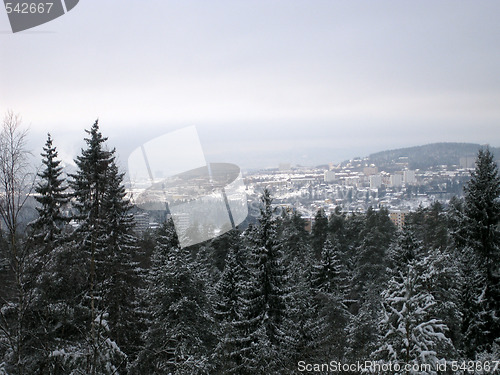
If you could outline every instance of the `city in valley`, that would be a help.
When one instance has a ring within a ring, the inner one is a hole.
[[[391,220],[399,227],[403,227],[405,215],[421,206],[426,208],[436,200],[445,202],[455,195],[460,195],[465,182],[470,179],[470,172],[474,165],[474,158],[463,158],[460,165],[440,165],[425,170],[409,169],[408,158],[402,157],[395,163],[393,172],[389,172],[369,162],[367,158],[354,159],[344,163],[336,164],[331,163],[326,167],[292,167],[288,164],[282,164],[277,168],[250,172],[245,175],[247,192],[251,200],[256,200],[264,188],[268,188],[271,192],[276,205],[284,209],[297,210],[307,222],[313,220],[318,209],[323,209],[327,215],[339,210],[346,214],[365,213],[369,206],[376,208],[383,206],[389,210]]]
[[[314,222],[314,217],[321,208],[327,216],[334,214],[354,215],[364,214],[369,207],[376,210],[382,207],[387,208],[391,220],[398,228],[402,229],[407,214],[420,208],[425,208],[437,201],[445,205],[454,196],[462,196],[464,187],[474,170],[477,150],[481,145],[467,144],[442,143],[390,151],[385,151],[366,157],[358,157],[338,163],[331,163],[312,167],[281,163],[274,168],[242,170],[242,180],[247,197],[249,214],[246,222],[253,222],[259,215],[259,198],[265,188],[270,191],[276,216],[284,211],[297,213],[306,221],[306,229],[310,231]],[[156,228],[160,217],[151,210],[139,210],[135,215],[138,226],[141,230]],[[157,195],[182,200],[190,200],[190,194],[181,194],[181,190],[186,191],[190,189],[176,186],[173,192],[158,191]],[[185,219],[180,225],[188,225],[189,221]]]

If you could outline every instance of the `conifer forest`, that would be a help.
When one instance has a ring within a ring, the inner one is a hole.
[[[271,193],[264,188],[260,200],[260,213],[255,222],[197,245],[181,248],[171,219],[164,221],[156,231],[137,232],[124,184],[124,173],[118,166],[116,153],[96,122],[85,133],[84,147],[75,160],[76,172],[66,173],[58,156],[57,140],[48,135],[36,174],[31,173],[26,146],[27,135],[11,112],[4,120],[0,141],[0,370],[0,375],[225,374],[244,375],[336,373],[439,374],[500,374],[500,178],[497,165],[488,147],[481,149],[462,196],[410,212],[402,229],[396,228],[384,207],[370,207],[366,213],[346,215],[339,209],[329,216],[318,210],[311,232],[306,231],[304,221],[296,212],[274,212]],[[37,217],[26,224],[22,221],[23,210],[30,196],[36,200]],[[341,366],[369,361],[378,367]]]

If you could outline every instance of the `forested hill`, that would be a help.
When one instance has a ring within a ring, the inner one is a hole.
[[[477,374],[498,374],[500,351],[500,278],[497,273],[500,256],[500,175],[489,150],[478,152],[476,169],[467,182],[463,198],[451,198],[446,207],[438,201],[407,214],[401,231],[393,224],[387,207],[368,207],[365,213],[345,214],[340,206],[331,213],[319,208],[309,233],[307,221],[294,209],[277,215],[270,190],[264,189],[253,225],[242,231],[237,227],[221,235],[211,226],[193,225],[180,232],[171,217],[156,230],[141,232],[137,227],[116,160],[115,149],[108,146],[97,121],[86,131],[85,146],[75,160],[76,172],[67,176],[57,157],[58,152],[49,134],[42,153],[42,166],[32,194],[38,205],[28,229],[18,221],[25,202],[24,184],[30,171],[23,168],[27,153],[16,116],[9,115],[0,129],[0,219],[5,223],[0,230],[0,375],[65,374],[114,375],[210,375],[275,375],[305,373],[438,374],[465,374],[470,367]],[[204,234],[213,238],[183,248],[178,237]],[[189,210],[182,217],[201,214]]]
[[[460,158],[465,157],[475,157],[479,149],[484,146],[478,144],[468,143],[435,143],[426,145],[385,151],[372,154],[369,157],[371,162],[380,167],[389,166],[397,162],[400,157],[408,157],[409,167],[412,169],[425,169],[437,165],[460,165]],[[500,148],[496,147],[489,147],[498,160],[500,157]]]

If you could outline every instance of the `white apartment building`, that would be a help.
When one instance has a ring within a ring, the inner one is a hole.
[[[403,175],[399,174],[394,174],[390,176],[390,185],[393,187],[398,187],[402,186],[403,182]]]
[[[376,174],[378,175],[373,175],[369,177],[370,185],[370,189],[377,189],[381,187],[382,183],[382,178],[380,174]]]
[[[412,185],[416,183],[415,171],[413,170],[405,170],[404,173],[404,183],[407,184]]]

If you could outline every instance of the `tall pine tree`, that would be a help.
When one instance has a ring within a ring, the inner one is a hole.
[[[282,249],[277,240],[277,224],[273,214],[272,199],[267,188],[261,198],[262,206],[258,224],[254,229],[248,232],[249,250],[251,254],[249,263],[250,279],[247,289],[247,298],[246,315],[248,333],[254,342],[250,355],[246,360],[252,368],[254,373],[261,373],[266,371],[270,373],[279,373],[286,366],[290,351],[294,345],[289,312],[289,303],[290,293]]]
[[[382,294],[384,310],[383,318],[380,322],[380,329],[381,335],[380,346],[373,356],[392,363],[416,365],[431,365],[432,371],[423,373],[435,373],[437,363],[446,359],[442,347],[451,346],[451,341],[445,334],[449,328],[441,321],[433,316],[432,309],[436,303],[433,295],[426,289],[422,279],[422,275],[418,269],[417,261],[411,261],[408,265],[406,270],[392,277],[387,287]]]
[[[130,212],[131,204],[127,198],[123,182],[124,173],[119,173],[118,168],[113,160],[108,167],[108,183],[103,200],[104,222],[104,236],[105,255],[102,261],[102,293],[103,303],[108,315],[109,334],[121,350],[127,354],[127,362],[133,362],[141,346],[140,333],[140,323],[138,287],[140,283],[138,263],[133,260],[138,250],[137,241],[134,232],[134,219]],[[125,363],[120,367],[126,368]]]
[[[323,208],[320,208],[316,213],[314,219],[314,223],[312,227],[311,240],[313,250],[317,259],[321,258],[321,253],[328,234],[328,218]]]
[[[482,351],[490,351],[500,335],[500,234],[499,226],[500,220],[500,178],[497,164],[494,160],[493,155],[488,148],[479,150],[476,162],[476,167],[471,175],[471,179],[465,188],[465,198],[463,228],[460,234],[465,240],[464,257],[467,265],[475,265],[473,269],[466,274],[468,287],[464,306],[467,306],[466,317],[464,321],[464,329],[466,344],[466,352],[470,357]]]
[[[147,283],[146,298],[148,302],[151,323],[145,335],[145,345],[139,356],[135,370],[141,374],[209,374],[209,356],[213,343],[213,337],[211,319],[207,311],[207,299],[203,283],[194,269],[189,248],[180,248],[172,221],[168,220],[161,228],[152,257],[152,265],[147,276]]]
[[[312,289],[316,302],[316,308],[318,312],[318,318],[322,326],[322,334],[323,342],[320,348],[323,358],[329,358],[339,360],[343,360],[345,354],[346,340],[346,329],[350,318],[346,302],[346,296],[348,287],[347,272],[347,266],[341,262],[342,256],[339,243],[333,244],[330,240],[326,240],[323,249],[320,261],[314,266],[311,279]]]
[[[243,360],[245,356],[244,350],[249,350],[251,338],[247,337],[245,330],[244,305],[244,290],[245,270],[239,262],[237,255],[234,249],[230,249],[228,253],[224,270],[219,281],[215,287],[216,294],[214,308],[214,313],[218,341],[215,350],[213,358],[216,373],[221,374],[245,374],[245,365]]]
[[[39,181],[35,188],[35,199],[40,205],[36,209],[39,216],[32,226],[35,239],[40,239],[43,243],[47,244],[50,249],[58,239],[64,226],[68,221],[68,216],[64,213],[64,209],[69,200],[69,196],[66,192],[67,186],[63,177],[63,167],[59,164],[62,162],[58,159],[58,153],[53,143],[52,136],[48,134],[46,143],[41,154],[44,168],[38,175]]]
[[[77,369],[93,375],[98,373],[109,374],[126,368],[128,354],[133,358],[134,347],[137,341],[130,330],[134,317],[132,313],[137,279],[131,257],[135,248],[132,233],[132,226],[128,203],[122,184],[123,175],[119,173],[115,163],[115,151],[106,149],[107,138],[102,137],[97,120],[90,130],[86,131],[89,136],[85,140],[87,146],[75,160],[78,169],[76,173],[71,175],[70,185],[73,191],[74,220],[78,226],[74,232],[69,247],[73,249],[70,258],[79,262],[80,269],[74,271],[82,276],[83,282],[74,286],[73,296],[81,316],[78,326],[81,335],[72,346],[61,354],[63,348],[57,352],[67,367]]]
[[[30,286],[35,297],[31,312],[30,329],[33,333],[31,343],[31,368],[27,371],[44,373],[48,372],[57,373],[57,364],[51,359],[51,353],[56,347],[60,329],[64,324],[65,314],[61,313],[60,304],[61,296],[57,280],[60,276],[58,270],[60,265],[58,254],[64,241],[67,223],[69,219],[64,211],[69,200],[61,163],[57,158],[58,154],[49,133],[41,155],[44,168],[38,175],[39,180],[35,188],[35,199],[40,206],[36,207],[39,216],[31,226],[30,240],[33,251],[30,263],[33,276],[33,282]]]
[[[350,305],[352,315],[348,335],[349,356],[351,360],[359,360],[368,357],[374,348],[378,333],[378,323],[380,316],[381,293],[384,289],[389,276],[387,271],[388,261],[387,254],[395,232],[395,228],[389,218],[387,209],[383,208],[377,211],[369,207],[360,234],[359,246],[354,249],[353,260],[353,276],[351,282],[351,290],[350,299],[354,302]],[[360,219],[350,218],[356,220],[349,224],[355,224]],[[360,225],[359,221],[356,226]]]

